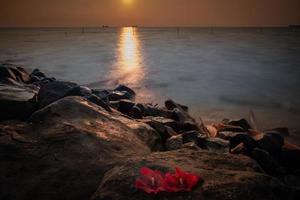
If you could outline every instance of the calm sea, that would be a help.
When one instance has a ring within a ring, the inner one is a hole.
[[[300,129],[300,31],[287,28],[125,28],[42,28],[38,29],[0,29],[0,61],[4,61],[24,65],[29,71],[37,67],[48,74],[62,80],[72,81],[95,88],[111,88],[120,83],[126,84],[136,90],[138,94],[138,101],[162,104],[165,99],[171,98],[183,104],[189,105],[191,113],[196,117],[200,116],[207,122],[229,118],[249,117],[252,111],[260,129],[269,128],[276,126],[288,126],[293,129]]]

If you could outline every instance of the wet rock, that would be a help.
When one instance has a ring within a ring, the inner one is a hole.
[[[191,131],[195,130],[196,131],[200,131],[199,126],[194,122],[189,121],[185,121],[183,124],[183,130],[186,131]]]
[[[130,100],[122,99],[124,100],[120,100],[119,102],[119,105],[118,110],[122,113],[129,116],[129,114],[131,110],[135,104],[135,103]]]
[[[184,148],[196,150],[200,150],[199,145],[198,147],[197,143],[193,142],[189,142],[184,144],[183,143],[182,148]]]
[[[280,134],[281,136],[286,137],[290,135],[289,130],[287,127],[280,127],[278,128],[270,129],[263,131],[266,135],[266,133],[270,133],[274,132],[273,133],[275,132]]]
[[[183,133],[182,132],[182,137],[183,143],[186,143],[193,142],[197,143],[198,137],[200,134],[199,132],[195,131],[188,131]]]
[[[258,144],[260,148],[265,150],[272,154],[275,154],[281,151],[281,149],[284,143],[284,138],[278,133],[266,133],[268,134],[264,134],[263,138],[257,141]]]
[[[0,84],[0,121],[12,119],[24,119],[30,115],[34,110],[36,105],[36,101],[35,96],[37,92],[37,91],[34,90],[27,87],[8,85]]]
[[[39,108],[42,108],[64,97],[69,92],[74,88],[78,86],[76,83],[59,81],[55,81],[44,85],[42,85],[37,96]]]
[[[168,139],[167,138],[166,145],[166,149],[169,151],[178,149],[182,148],[183,142],[182,135],[176,135],[174,136],[173,136]]]
[[[129,100],[134,100],[136,93],[130,88],[124,85],[120,85],[118,86],[113,90],[116,91],[123,92]]]
[[[23,67],[17,65],[6,63],[2,63],[4,64],[0,64],[0,82],[3,83],[26,83],[30,81],[30,77],[29,75]]]
[[[162,152],[153,154],[143,157],[130,160],[124,164],[115,167],[106,173],[97,190],[91,199],[96,200],[116,199],[123,200],[138,200],[142,199],[147,200],[153,199],[153,196],[135,188],[133,184],[138,176],[140,168],[144,166],[160,170],[164,173],[174,171],[174,166],[178,166],[186,171],[198,174],[204,181],[199,183],[191,192],[173,193],[162,192],[155,196],[155,199],[160,200],[170,199],[175,200],[213,199],[233,200],[246,199],[244,200],[257,199],[295,199],[296,195],[295,191],[283,184],[278,180],[262,173],[262,171],[255,161],[247,157],[227,154],[218,154],[200,150],[195,150],[184,148],[176,151]]]
[[[34,113],[29,120],[30,123],[12,122],[0,123],[0,199],[12,199],[16,200],[31,199],[72,199],[76,200],[89,199],[96,190],[105,172],[114,166],[126,161],[129,157],[143,156],[150,153],[150,149],[155,148],[155,145],[159,144],[158,137],[155,133],[148,125],[125,118],[116,113],[108,113],[102,108],[88,101],[81,97],[66,97],[53,103]]]

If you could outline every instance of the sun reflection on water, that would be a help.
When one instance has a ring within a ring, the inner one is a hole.
[[[119,36],[119,40],[117,54],[117,59],[115,64],[111,72],[110,78],[113,84],[123,84],[128,86],[132,88],[137,92],[139,100],[143,101],[149,98],[150,92],[144,87],[145,73],[145,68],[143,65],[143,57],[139,37],[137,29],[134,27],[125,27],[122,28]]]

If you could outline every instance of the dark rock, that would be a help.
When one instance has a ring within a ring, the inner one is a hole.
[[[117,91],[125,93],[128,99],[133,100],[134,100],[136,93],[130,88],[124,85],[119,85],[113,90],[116,91]]]
[[[118,110],[122,113],[129,116],[131,109],[134,107],[135,103],[130,100],[122,99],[124,100],[120,100],[119,103],[119,105]]]
[[[224,140],[220,138],[214,138],[204,137],[200,136],[199,138],[198,136],[198,146],[201,148],[206,147],[204,148],[212,152],[221,153],[225,153],[229,152],[229,145],[230,143],[226,140]]]
[[[238,126],[242,128],[246,131],[250,130],[248,129],[252,129],[252,128],[246,119],[242,118],[244,119],[237,120],[233,120],[228,122],[229,125]]]
[[[78,86],[76,83],[59,81],[56,81],[43,85],[42,86],[40,89],[37,97],[38,101],[39,108],[42,108],[64,97],[69,92],[74,88]]]
[[[200,134],[199,132],[192,130],[194,131],[189,131],[182,133],[182,137],[183,143],[186,143],[193,142],[197,143],[198,137]]]
[[[112,111],[110,107],[105,103],[107,102],[105,102],[100,98],[97,96],[93,94],[89,96],[85,96],[86,99],[95,104],[102,107],[103,108],[107,111],[110,112]]]
[[[251,155],[252,150],[257,147],[258,147],[258,143],[250,136],[246,134],[237,134],[237,135],[230,139],[230,151],[235,147],[241,143],[243,143],[246,149],[245,155]]]
[[[129,113],[130,117],[134,118],[135,119],[142,119],[143,117],[143,116],[142,112],[140,108],[136,106],[133,106]]]
[[[199,126],[194,122],[189,121],[185,121],[183,124],[183,127],[184,131],[191,131],[195,130],[196,131],[200,131]]]
[[[284,173],[283,168],[279,166],[270,154],[270,153],[262,149],[258,148],[254,148],[252,151],[251,156],[254,160],[256,160],[259,164],[265,171],[267,173],[270,175],[280,175]]]
[[[108,90],[97,90],[93,89],[92,92],[94,94],[103,100],[107,101],[108,99],[108,97],[111,92]]]
[[[14,82],[22,83],[26,83],[30,81],[30,77],[28,73],[27,73],[25,69],[17,65],[6,63],[0,65],[0,82],[3,83],[16,83]]]
[[[274,132],[278,133],[284,137],[290,136],[289,135],[289,129],[286,127],[278,127],[280,128],[269,129],[262,132],[267,133]]]
[[[284,138],[278,133],[266,133],[268,134],[264,134],[262,138],[259,140],[257,142],[260,148],[265,150],[272,154],[275,154],[282,150],[281,149],[284,143]]]
[[[116,113],[108,113],[100,107],[87,101],[83,98],[79,97],[66,97],[34,113],[31,117],[28,123],[12,122],[0,123],[0,199],[12,199],[16,200],[31,199],[71,199],[78,200],[89,199],[96,190],[104,174],[114,166],[125,162],[130,157],[143,156],[150,153],[150,149],[156,149],[155,145],[159,145],[159,136],[148,125],[125,118]]]
[[[173,136],[168,139],[167,138],[166,145],[166,149],[169,151],[178,149],[182,148],[183,142],[182,135],[176,135],[174,136]]]
[[[92,90],[90,88],[83,86],[76,86],[74,87],[65,94],[65,96],[78,96],[87,97],[91,95],[92,95]]]
[[[242,199],[246,200],[261,199],[296,199],[296,191],[283,184],[277,179],[264,174],[255,161],[247,157],[227,154],[218,154],[200,150],[195,150],[184,148],[176,151],[162,152],[149,155],[145,157],[130,160],[124,164],[115,167],[106,173],[94,195],[90,200],[106,200],[110,199],[127,200],[150,200],[154,198],[158,200],[165,200],[169,199],[176,200],[217,199],[228,200],[238,200]],[[173,171],[175,166],[180,166],[183,170],[197,174],[203,179],[191,192],[170,193],[166,192],[159,193],[155,197],[135,188],[134,183],[139,174],[140,168],[145,166],[154,169],[160,170],[164,173]]]
[[[0,84],[0,121],[14,119],[24,119],[30,115],[34,110],[36,105],[36,101],[35,96],[37,92],[37,91],[34,90],[27,87],[16,86],[10,85],[4,85]]]
[[[165,101],[165,107],[170,110],[172,110],[176,108],[179,108],[185,111],[186,112],[188,112],[188,107],[184,105],[179,104],[170,99],[169,99]]]
[[[108,95],[109,102],[110,101],[116,101],[125,99],[129,100],[133,100],[129,97],[131,96],[125,91],[120,92],[122,91],[114,91],[112,92]]]
[[[150,105],[137,104],[137,105],[141,110],[143,112],[143,116],[150,116],[157,117],[172,118],[173,114],[173,112],[171,111],[160,108]]]
[[[30,77],[37,77],[39,79],[43,79],[47,78],[45,74],[38,69],[35,69],[31,72]]]

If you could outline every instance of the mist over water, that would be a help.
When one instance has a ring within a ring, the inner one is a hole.
[[[129,28],[73,29],[62,28],[58,29],[0,29],[0,61],[24,65],[29,71],[35,68],[39,68],[50,76],[63,80],[72,81],[95,88],[112,88],[121,82],[136,90],[138,94],[137,101],[158,103],[162,105],[165,99],[170,98],[183,104],[189,105],[190,111],[194,116],[201,116],[206,122],[220,120],[226,117],[231,118],[248,117],[251,109],[254,113],[259,128],[270,128],[274,126],[288,126],[294,129],[300,129],[300,32],[286,28],[274,29],[249,28],[243,29],[217,28]]]

